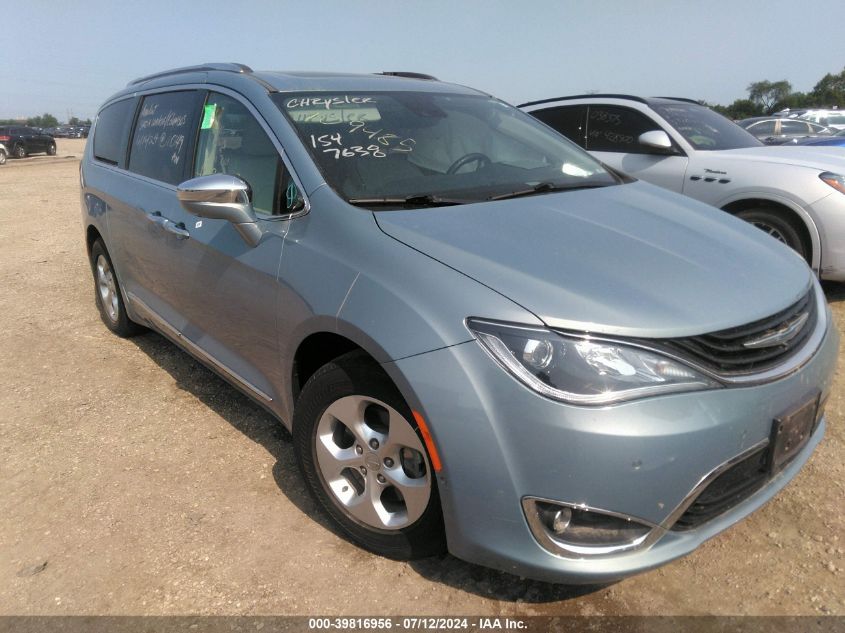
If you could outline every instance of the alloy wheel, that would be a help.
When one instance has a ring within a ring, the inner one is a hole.
[[[107,259],[101,253],[96,260],[96,267],[97,287],[100,300],[107,315],[111,321],[116,323],[118,319],[119,304],[117,291],[113,272]]]
[[[760,221],[756,221],[751,223],[759,229],[765,232],[772,237],[785,244],[789,244],[785,236],[776,228],[769,224]]]
[[[317,425],[315,440],[316,460],[321,477],[335,504],[352,519],[369,527],[384,530],[398,530],[414,524],[425,513],[431,494],[431,471],[422,442],[409,422],[397,411],[382,401],[369,397],[354,395],[337,399],[324,412]]]

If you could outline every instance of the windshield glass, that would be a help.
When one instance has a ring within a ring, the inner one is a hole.
[[[435,206],[442,198],[454,203],[479,201],[514,193],[542,193],[553,190],[618,184],[620,180],[603,168],[601,164],[575,145],[526,114],[502,102],[486,96],[423,92],[373,92],[341,93],[306,92],[273,94],[277,106],[290,120],[328,182],[345,199],[363,204],[391,203],[411,198]]]
[[[758,139],[741,127],[718,113],[706,107],[690,103],[652,103],[652,108],[669,123],[697,150],[719,150],[755,147],[764,145]]]

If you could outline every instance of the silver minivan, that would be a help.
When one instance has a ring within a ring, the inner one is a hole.
[[[369,75],[257,72],[238,64],[209,64],[169,71],[133,81],[100,108],[81,166],[83,224],[99,312],[108,329],[123,337],[151,328],[175,342],[258,402],[290,429],[303,478],[320,505],[352,541],[376,553],[404,560],[448,550],[460,558],[528,577],[567,583],[609,582],[680,558],[768,501],[798,473],[824,435],[824,409],[837,359],[838,335],[817,280],[800,256],[752,226],[696,201],[627,177],[603,165],[537,120],[482,92],[409,72]]]

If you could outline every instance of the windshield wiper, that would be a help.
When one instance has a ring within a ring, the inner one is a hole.
[[[550,192],[567,191],[582,189],[598,188],[603,187],[608,185],[604,183],[577,183],[565,185],[559,185],[549,182],[541,182],[528,189],[514,191],[489,197],[487,200],[492,201],[501,200]]]
[[[440,206],[450,206],[470,203],[473,200],[445,198],[431,194],[422,194],[403,197],[352,198],[347,201],[352,205],[365,207],[372,206],[406,206],[417,207]]]

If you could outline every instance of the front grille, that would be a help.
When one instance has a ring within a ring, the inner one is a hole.
[[[741,326],[703,335],[663,341],[664,345],[673,352],[721,374],[744,374],[763,371],[781,363],[801,348],[814,331],[818,317],[813,287],[798,301],[786,309],[772,316]],[[747,347],[749,343],[794,324],[804,313],[808,314],[806,320],[795,335],[784,343],[759,348]]]
[[[693,529],[720,515],[744,500],[763,486],[768,478],[768,447],[764,447],[728,469],[709,484],[672,527],[672,531],[684,531]]]

